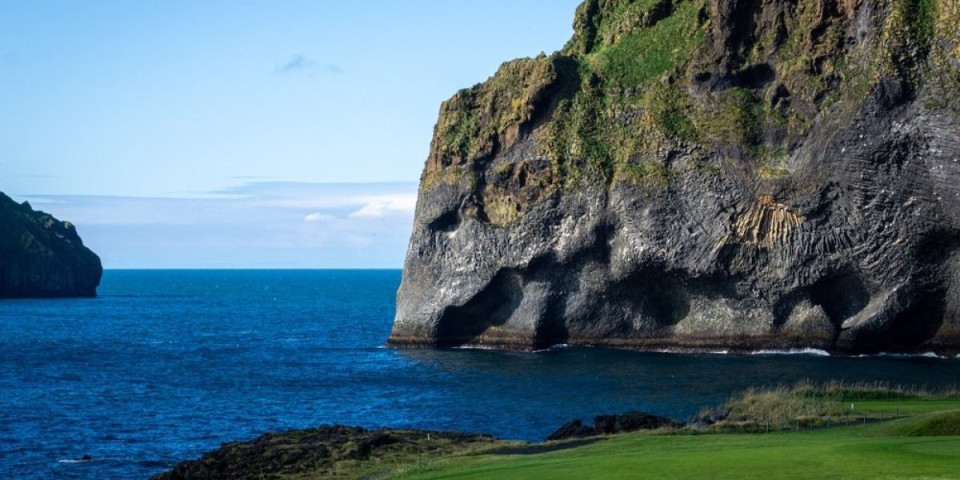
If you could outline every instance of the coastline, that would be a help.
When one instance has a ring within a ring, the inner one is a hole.
[[[701,341],[683,343],[661,339],[606,339],[572,340],[543,347],[534,346],[526,342],[492,342],[478,341],[455,345],[442,345],[418,338],[391,336],[384,346],[388,348],[417,350],[440,349],[501,351],[519,353],[534,353],[566,348],[594,348],[656,353],[685,354],[752,355],[780,355],[805,354],[819,356],[858,358],[885,357],[922,357],[946,359],[960,358],[960,348],[937,346],[926,348],[913,348],[900,351],[864,351],[830,348],[823,348],[802,344],[785,343],[782,338],[775,341],[745,341],[734,343],[705,339]]]
[[[885,436],[954,436],[960,443],[960,394],[955,390],[932,391],[878,385],[835,382],[819,385],[801,382],[793,386],[746,390],[734,396],[723,405],[704,407],[699,415],[685,423],[633,411],[620,415],[597,415],[591,424],[578,419],[565,423],[542,442],[523,442],[498,439],[486,434],[382,428],[372,429],[334,425],[264,434],[250,441],[226,443],[198,459],[181,462],[170,470],[153,476],[151,480],[221,479],[247,478],[258,475],[263,478],[406,478],[407,474],[471,462],[481,457],[494,462],[539,455],[574,455],[607,442],[642,441],[653,438],[661,444],[669,438],[688,443],[705,436],[733,443],[745,441],[763,443],[768,436],[823,432],[842,437],[863,428],[872,428]]]

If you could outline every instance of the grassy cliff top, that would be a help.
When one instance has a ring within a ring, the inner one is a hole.
[[[729,2],[718,0],[587,0],[576,9],[573,37],[560,52],[507,62],[486,82],[461,91],[442,105],[423,180],[427,188],[439,182],[458,183],[488,199],[487,218],[494,223],[507,223],[527,207],[560,189],[585,182],[604,184],[625,181],[654,189],[671,181],[669,158],[680,154],[700,159],[713,169],[724,158],[760,181],[775,181],[790,176],[795,166],[792,157],[817,124],[849,125],[867,97],[879,97],[891,109],[922,98],[923,108],[960,110],[960,7],[953,0],[770,0],[759,2]]]

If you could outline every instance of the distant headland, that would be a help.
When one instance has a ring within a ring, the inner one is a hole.
[[[49,214],[34,210],[27,202],[17,203],[5,194],[0,193],[0,298],[87,297],[95,296],[103,271],[100,258],[84,245],[74,226],[68,222],[60,221]]]

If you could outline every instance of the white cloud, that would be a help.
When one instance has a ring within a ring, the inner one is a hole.
[[[375,197],[367,200],[362,207],[349,214],[349,218],[364,219],[379,219],[391,214],[413,214],[416,204],[416,195],[412,194],[406,195],[399,195]]]
[[[318,212],[314,212],[304,217],[304,222],[313,223],[323,222],[327,222],[335,220],[336,218],[335,216]]]
[[[415,183],[323,184],[263,182],[247,184],[225,190],[184,198],[35,195],[29,198],[34,206],[75,224],[85,243],[101,256],[107,268],[206,267],[248,268],[253,267],[299,268],[306,267],[400,267],[407,247],[417,195]]]

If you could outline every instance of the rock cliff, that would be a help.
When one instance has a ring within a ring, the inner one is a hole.
[[[572,40],[558,53],[507,62],[488,81],[457,93],[443,104],[421,182],[416,215],[389,344],[397,346],[485,346],[527,350],[562,344],[702,350],[812,347],[847,353],[887,351],[960,352],[960,1],[942,0],[587,0],[576,10]]]
[[[99,257],[84,246],[73,225],[68,222],[62,222],[43,212],[33,210],[26,202],[19,204],[0,192],[0,298],[23,297],[52,297],[95,296],[102,274],[102,267]]]

